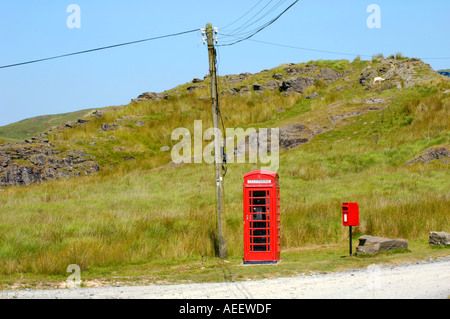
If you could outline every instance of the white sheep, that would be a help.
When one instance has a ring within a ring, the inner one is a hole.
[[[381,77],[376,77],[374,80],[374,84],[379,83],[381,83],[385,81],[385,79]]]

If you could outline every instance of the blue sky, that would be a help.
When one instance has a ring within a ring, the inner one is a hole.
[[[294,1],[268,0],[187,1],[177,0],[155,1],[133,0],[126,1],[110,0],[39,0],[1,0],[0,5],[0,66],[168,34],[204,27],[209,22],[220,28],[219,44],[231,39],[224,37],[249,19],[267,4],[267,9],[280,2],[282,6],[252,27],[260,26]],[[64,113],[89,108],[128,104],[130,100],[147,91],[160,92],[190,81],[195,77],[202,77],[208,73],[207,49],[202,43],[202,36],[199,32],[186,35],[34,64],[0,70],[0,126],[37,115]],[[337,1],[303,0],[272,25],[252,38],[256,40],[320,50],[365,55],[382,53],[386,56],[398,52],[410,57],[429,58],[450,57],[450,0],[421,1],[415,0],[347,0]],[[287,48],[248,41],[233,46],[220,48],[219,71],[221,75],[254,72],[291,62],[297,63],[320,59],[346,59],[353,60],[353,56]],[[65,11],[70,4],[77,4],[81,10],[81,28],[68,29],[66,21],[70,14]],[[369,29],[367,7],[375,3],[381,8],[381,28]],[[436,69],[450,68],[450,59],[424,60]],[[230,27],[222,28],[240,17],[259,2],[255,10]]]

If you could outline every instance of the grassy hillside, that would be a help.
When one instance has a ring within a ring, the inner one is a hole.
[[[426,241],[429,231],[450,231],[450,185],[448,160],[439,160],[427,163],[404,164],[429,148],[450,145],[450,96],[442,93],[450,88],[450,82],[424,67],[416,70],[416,76],[427,79],[407,86],[399,80],[401,88],[391,82],[369,88],[360,84],[361,73],[370,65],[373,69],[380,68],[385,61],[340,61],[308,62],[295,67],[317,66],[316,73],[326,67],[346,75],[330,83],[318,80],[302,94],[285,95],[281,92],[268,90],[261,92],[250,91],[245,94],[225,94],[220,97],[226,127],[284,127],[294,124],[303,124],[311,130],[323,130],[308,143],[292,150],[281,150],[280,169],[282,201],[282,248],[289,251],[310,245],[345,243],[348,235],[341,223],[341,203],[349,201],[358,202],[361,208],[361,226],[356,228],[355,235],[365,234]],[[165,165],[171,161],[170,152],[161,152],[161,147],[175,145],[170,136],[174,128],[185,127],[193,131],[193,120],[202,119],[206,130],[211,124],[207,80],[191,93],[186,90],[192,83],[186,84],[167,92],[168,100],[135,102],[123,108],[111,108],[107,113],[89,118],[90,122],[76,128],[55,130],[47,137],[61,149],[77,147],[96,157],[102,169],[98,175],[50,182],[28,187],[11,187],[0,192],[0,274],[6,277],[21,273],[43,276],[64,275],[68,264],[78,264],[86,272],[104,269],[108,272],[149,263],[162,269],[174,259],[215,257],[215,182],[212,165],[194,164],[175,167]],[[245,173],[262,167],[255,164],[230,164],[226,181],[226,203],[227,237],[230,259],[242,257],[242,178]],[[286,74],[286,65],[247,77],[236,85],[235,76],[221,78],[219,91],[226,91],[233,87],[267,83],[276,74]],[[103,124],[113,125],[113,130],[99,131]],[[305,99],[312,92],[318,93],[319,99]],[[378,105],[370,104],[373,98],[383,99]]]
[[[93,110],[83,110],[79,111],[54,115],[46,115],[35,117],[0,127],[0,144],[17,140],[22,140],[30,138],[42,133],[46,132],[51,128],[68,122],[72,122],[83,117]]]

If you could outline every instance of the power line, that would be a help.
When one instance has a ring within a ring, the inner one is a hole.
[[[259,14],[263,12],[274,0],[271,0],[266,4],[255,14],[247,21],[245,22],[240,26],[231,32],[232,35],[236,34],[236,32],[241,31],[246,29],[250,26],[249,24],[253,19],[257,18]],[[284,1],[286,0],[282,0]],[[256,20],[255,22],[257,22]]]
[[[221,29],[225,29],[233,25],[244,18],[246,16],[258,6],[259,6],[259,4],[264,0],[260,0],[259,2],[243,15],[239,18],[233,22],[224,27],[221,27]]]
[[[257,43],[265,44],[269,45],[282,47],[300,50],[316,52],[323,53],[339,55],[356,56],[372,58],[374,56],[372,55],[363,54],[351,53],[334,51],[317,49],[301,47],[291,45],[276,43],[265,41],[257,40],[253,39],[249,39],[249,41]],[[450,57],[432,57],[428,58],[420,58],[418,59],[425,60],[450,60]],[[228,35],[225,36],[229,36],[233,37],[234,36]]]
[[[114,48],[119,47],[131,45],[139,43],[151,41],[166,38],[178,36],[190,33],[197,32],[199,29],[194,29],[192,30],[176,33],[160,36],[145,39],[134,41],[118,44],[92,49],[71,53],[56,56],[45,58],[24,62],[8,65],[0,66],[0,69],[2,69],[20,66],[30,64],[61,58],[89,53],[97,51],[105,50]]]
[[[254,32],[248,36],[240,39],[234,42],[227,44],[223,44],[218,46],[232,46],[239,43],[250,39],[257,34],[274,23],[280,18],[296,4],[300,0],[297,0],[293,3],[276,17],[270,21],[259,28]]]
[[[355,56],[367,57],[371,57],[374,55],[370,55],[358,54],[341,52],[325,50],[309,48],[300,47],[291,45],[276,43],[265,41],[251,39],[248,41],[250,41],[258,43],[265,44],[282,47],[307,51],[332,54],[342,55]]]
[[[244,25],[237,29],[232,32],[231,31],[231,35],[236,36],[245,36],[250,34],[258,29],[259,27],[247,31],[245,30],[254,25],[269,15],[281,6],[282,6],[285,1],[286,3],[286,0],[281,0],[271,8],[259,18],[254,21],[254,22],[250,23],[253,19],[257,18],[258,14],[262,12],[272,1],[271,1],[253,17],[244,24]]]

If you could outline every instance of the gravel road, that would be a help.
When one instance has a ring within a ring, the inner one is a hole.
[[[404,265],[395,267],[391,266],[370,266],[365,269],[328,274],[321,274],[288,278],[268,279],[260,281],[233,282],[205,284],[163,285],[153,285],[142,287],[117,287],[50,290],[36,290],[6,291],[0,292],[0,298],[37,299],[445,299],[450,297],[450,257],[437,260]]]

